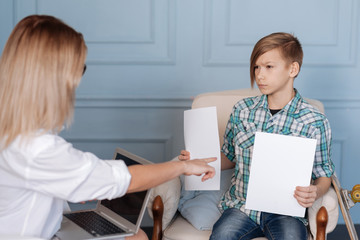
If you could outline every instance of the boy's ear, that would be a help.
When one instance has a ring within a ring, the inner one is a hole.
[[[290,66],[290,77],[291,77],[295,78],[298,74],[300,69],[299,63],[297,62],[293,62]]]

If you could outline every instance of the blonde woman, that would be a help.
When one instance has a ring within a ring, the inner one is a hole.
[[[112,199],[123,195],[127,192],[141,191],[155,186],[180,175],[203,174],[204,181],[214,176],[215,172],[207,163],[216,160],[212,158],[182,162],[172,162],[143,166],[132,166],[128,168],[123,162],[110,160],[102,161],[91,153],[79,151],[57,134],[62,128],[64,124],[69,125],[71,121],[74,107],[75,91],[84,72],[87,49],[82,35],[58,19],[50,16],[31,15],[25,18],[16,25],[5,46],[0,61],[0,201],[0,235],[12,235],[50,238],[58,231],[62,217],[63,205],[65,201],[78,202],[91,199]],[[146,234],[141,231],[129,239],[147,239]]]

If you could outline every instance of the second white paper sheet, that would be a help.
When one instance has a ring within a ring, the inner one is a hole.
[[[285,215],[293,216],[304,217],[305,213],[305,208],[301,206],[293,196],[296,186],[309,186],[311,178],[312,170],[316,147],[316,139],[312,139],[260,132],[256,132],[250,174],[245,208],[255,210]]]
[[[216,107],[208,107],[204,108],[200,108],[184,111],[184,131],[185,149],[190,152],[191,159],[207,158],[212,157],[217,157],[217,160],[208,164],[214,167],[216,172],[214,177],[204,182],[201,181],[202,176],[185,176],[185,190],[220,190],[220,173],[221,169],[220,162],[221,164],[220,155],[220,143],[219,138],[217,116]]]

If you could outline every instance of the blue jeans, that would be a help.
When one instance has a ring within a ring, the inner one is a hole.
[[[231,208],[224,211],[222,215],[214,225],[210,240],[239,240],[252,239],[258,237],[265,237],[270,240],[274,239],[278,240],[283,239],[289,240],[292,239],[307,240],[307,227],[299,220],[293,217],[262,212],[260,220],[260,226],[253,221],[244,213],[238,209]]]

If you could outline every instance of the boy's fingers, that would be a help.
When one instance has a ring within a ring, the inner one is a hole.
[[[189,160],[190,158],[190,152],[186,151],[187,150],[182,150],[180,153],[180,155],[178,157],[179,160]]]
[[[306,192],[302,191],[297,191],[299,190],[295,191],[295,194],[301,198],[306,199],[311,198],[315,198],[316,196],[316,194],[311,192],[308,192],[304,191]]]
[[[187,150],[182,150],[181,153],[181,155],[188,156],[190,155],[190,152],[186,151]]]
[[[189,160],[189,156],[180,155],[179,154],[178,159],[182,161],[183,160]]]
[[[304,187],[298,186],[297,185],[296,190],[303,192],[310,192],[311,191],[310,187]]]

